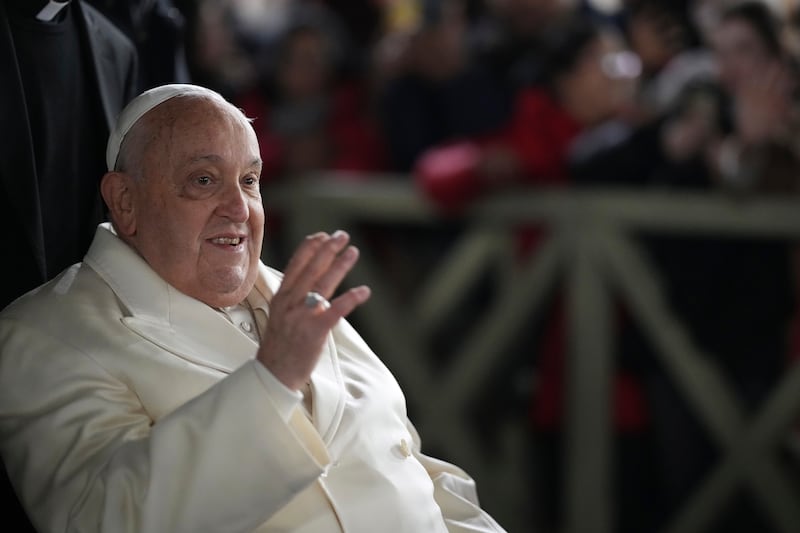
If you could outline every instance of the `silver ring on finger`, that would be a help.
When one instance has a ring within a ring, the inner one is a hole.
[[[304,306],[308,308],[313,309],[317,308],[321,305],[325,310],[331,307],[330,302],[320,294],[314,291],[312,291],[307,293],[304,302]]]

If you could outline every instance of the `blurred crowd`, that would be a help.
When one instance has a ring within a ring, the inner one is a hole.
[[[514,184],[561,185],[596,182],[651,183],[722,187],[740,190],[796,191],[799,187],[795,164],[797,30],[792,2],[733,3],[720,0],[633,0],[614,2],[563,0],[363,0],[356,2],[312,0],[208,0],[176,3],[188,19],[189,61],[194,81],[217,88],[254,116],[271,181],[319,170],[342,170],[364,178],[377,171],[413,172],[424,189],[448,207],[495,188]]]
[[[628,0],[596,2],[573,0],[207,0],[176,3],[188,20],[188,63],[194,81],[217,89],[253,116],[265,163],[263,179],[267,186],[324,171],[338,171],[333,179],[368,180],[383,173],[409,180],[444,212],[451,213],[492,192],[513,187],[623,187],[725,191],[731,194],[791,195],[800,192],[800,12],[794,2],[702,0]],[[683,319],[699,348],[713,359],[746,408],[754,412],[800,350],[797,329],[798,262],[792,243],[760,239],[641,235],[640,241],[659,273],[673,310]],[[623,303],[617,303],[618,365],[614,382],[615,425],[621,452],[617,459],[619,531],[653,531],[673,515],[720,455],[662,367]],[[554,291],[547,315],[533,326],[520,358],[529,361],[510,373],[534,367],[537,376],[526,409],[535,443],[533,508],[537,530],[556,529],[561,521],[557,481],[561,478],[563,401],[561,397],[566,345],[561,289]],[[713,531],[769,531],[769,525],[746,497],[737,494]],[[525,227],[518,234],[520,257],[532,256],[547,237],[547,227]]]

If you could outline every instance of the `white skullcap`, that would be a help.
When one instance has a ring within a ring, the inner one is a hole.
[[[174,97],[192,95],[205,96],[228,103],[219,93],[201,86],[186,84],[169,84],[160,86],[147,90],[129,102],[119,115],[114,128],[109,137],[106,152],[106,160],[108,171],[113,171],[116,165],[121,144],[129,131],[140,118],[157,106]]]

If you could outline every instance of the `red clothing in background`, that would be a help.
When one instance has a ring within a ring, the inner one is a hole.
[[[519,93],[511,121],[502,141],[513,150],[521,165],[522,172],[520,178],[523,182],[544,185],[567,185],[569,181],[567,166],[567,155],[571,144],[584,128],[542,88],[528,88]]]
[[[569,186],[568,156],[571,145],[584,129],[547,91],[541,88],[528,88],[519,94],[511,123],[503,139],[519,160],[521,167],[520,182],[538,186],[555,187]],[[535,426],[544,429],[554,429],[560,425],[564,415],[564,365],[568,346],[566,335],[565,313],[562,294],[559,290],[547,320],[542,340],[536,350],[539,354],[539,386],[533,397],[531,416]],[[640,383],[630,374],[620,370],[612,379],[612,409],[615,426],[622,430],[638,430],[644,426],[647,415]],[[524,256],[534,254],[547,236],[547,228],[537,226],[522,228],[519,237],[520,254]],[[618,314],[620,310],[609,310]]]
[[[322,130],[329,147],[330,155],[322,170],[350,171],[367,173],[383,171],[386,167],[386,152],[377,128],[364,108],[365,96],[361,87],[356,83],[342,83],[331,92],[327,117]],[[287,141],[271,129],[270,125],[272,105],[261,87],[240,95],[235,101],[247,116],[254,119],[253,123],[259,143],[263,162],[262,181],[268,183],[280,178],[285,171],[284,160]]]

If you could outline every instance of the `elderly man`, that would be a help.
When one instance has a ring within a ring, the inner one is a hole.
[[[359,256],[344,232],[311,235],[300,246],[282,275],[260,263],[264,216],[259,188],[260,160],[255,134],[245,116],[215,92],[191,85],[166,85],[143,93],[126,107],[108,141],[107,172],[100,186],[113,223],[100,225],[85,260],[9,306],[0,316],[0,448],[16,491],[40,531],[245,532],[254,531],[341,532],[385,532],[503,531],[478,505],[473,481],[457,467],[422,455],[418,438],[406,415],[404,398],[394,378],[343,318],[369,298],[369,288],[355,287],[328,301]]]

